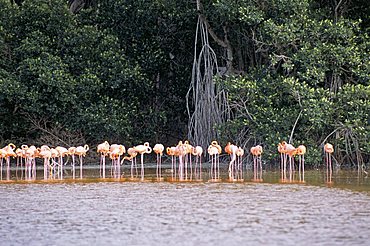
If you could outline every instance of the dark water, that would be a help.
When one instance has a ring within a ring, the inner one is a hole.
[[[325,174],[318,171],[307,172],[306,184],[279,184],[279,172],[263,173],[264,183],[250,183],[251,173],[245,173],[245,182],[240,183],[218,182],[207,182],[206,176],[204,182],[132,182],[111,180],[104,182],[93,177],[100,174],[95,170],[86,170],[86,177],[90,175],[88,179],[74,181],[70,179],[58,182],[46,182],[42,181],[30,182],[0,182],[0,245],[166,245],[170,244],[183,245],[368,245],[370,238],[370,204],[369,179],[351,172],[335,172],[332,185],[325,184]],[[149,170],[146,181],[151,181]]]

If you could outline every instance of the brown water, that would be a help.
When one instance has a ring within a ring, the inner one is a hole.
[[[246,173],[244,183],[217,182],[207,182],[207,176],[203,182],[131,182],[110,180],[105,182],[90,175],[88,179],[74,181],[70,179],[58,182],[46,182],[42,181],[30,182],[0,182],[0,245],[166,245],[170,244],[183,245],[368,245],[370,238],[370,203],[369,180],[365,177],[357,177],[356,173],[349,172],[335,172],[332,185],[325,184],[325,175],[317,171],[307,172],[306,184],[279,184],[278,172],[263,173],[264,183],[250,183],[251,173]],[[95,170],[86,171],[86,175],[100,173]],[[151,181],[150,170],[146,179]]]

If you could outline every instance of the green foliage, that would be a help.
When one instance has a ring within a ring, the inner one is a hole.
[[[283,1],[266,1],[262,4],[249,1],[242,1],[254,7],[236,12],[237,3],[216,0],[212,6],[226,12],[210,18],[235,18],[240,21],[230,29],[229,35],[231,40],[248,53],[250,48],[255,54],[251,60],[247,61],[249,71],[245,76],[230,78],[224,82],[229,95],[229,102],[232,107],[233,120],[220,127],[228,140],[239,133],[239,141],[252,145],[258,142],[265,146],[267,159],[277,158],[276,147],[278,142],[283,140],[287,141],[293,131],[293,143],[297,145],[302,143],[308,146],[308,163],[315,164],[320,163],[321,149],[320,145],[324,141],[332,141],[337,149],[337,159],[342,163],[355,163],[363,159],[358,157],[359,152],[367,162],[369,155],[369,88],[369,36],[360,28],[361,21],[342,18],[335,20],[326,18],[326,8],[316,9],[306,1]],[[247,44],[240,46],[243,40],[236,42],[240,36],[240,32],[252,40],[255,48],[251,49]],[[249,9],[258,9],[258,16],[251,14]],[[250,23],[260,23],[254,26]]]
[[[19,6],[7,0],[0,0],[0,117],[0,129],[3,139],[17,142],[41,139],[52,130],[62,129],[73,136],[82,136],[90,145],[105,140],[133,144],[145,141],[160,141],[170,145],[186,135],[187,115],[185,105],[185,98],[191,78],[195,30],[197,23],[196,4],[190,1],[157,0],[153,1],[139,0],[97,1],[73,15],[68,9],[66,1],[52,0],[26,0]],[[359,153],[365,162],[369,161],[370,150],[369,107],[370,50],[368,5],[364,0],[343,1],[336,12],[330,1],[286,0],[241,1],[229,0],[201,0],[205,15],[215,35],[231,44],[233,55],[233,66],[241,75],[218,78],[219,85],[227,91],[232,119],[224,125],[214,127],[223,135],[222,141],[234,140],[248,147],[257,143],[263,144],[267,159],[278,159],[276,148],[279,141],[288,140],[293,131],[292,140],[295,145],[304,144],[308,147],[307,161],[313,165],[321,162],[321,145],[325,140],[335,144],[337,160],[344,163],[357,162]],[[210,42],[218,57],[218,66],[226,66],[227,60],[225,49],[209,36]]]

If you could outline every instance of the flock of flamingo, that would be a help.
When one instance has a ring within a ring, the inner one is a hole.
[[[179,141],[177,145],[165,148],[162,144],[156,144],[152,149],[148,142],[126,149],[122,144],[110,144],[106,141],[97,146],[97,152],[100,156],[100,177],[104,179],[107,177],[106,172],[106,160],[108,157],[111,161],[111,178],[122,178],[121,166],[126,160],[131,162],[130,175],[130,180],[144,180],[144,154],[149,154],[153,151],[156,155],[157,160],[156,167],[156,174],[157,180],[163,180],[162,173],[162,157],[165,152],[171,159],[171,167],[170,171],[172,180],[186,181],[191,180],[202,180],[202,157],[204,154],[202,146],[193,146],[187,141]],[[10,180],[10,174],[11,158],[16,158],[16,174],[18,178],[18,169],[25,180],[36,180],[36,159],[43,159],[43,176],[44,180],[53,179],[63,179],[64,170],[63,167],[69,162],[63,159],[71,157],[71,166],[72,178],[76,179],[76,172],[75,165],[77,156],[80,168],[79,174],[81,180],[83,177],[83,159],[89,150],[89,145],[65,148],[60,146],[53,148],[43,144],[41,147],[22,145],[19,149],[12,143],[0,149],[0,180],[3,180],[3,165],[5,159],[6,165],[6,180]],[[278,150],[281,159],[280,166],[282,182],[293,182],[295,170],[295,156],[298,156],[298,182],[305,182],[304,169],[304,156],[307,148],[303,145],[296,147],[284,141],[278,144]],[[230,156],[230,161],[228,167],[228,176],[230,181],[243,181],[243,161],[244,149],[229,142],[223,150]],[[220,181],[220,162],[219,157],[222,152],[222,148],[217,141],[212,141],[207,150],[210,160],[209,176],[212,181]],[[250,152],[253,157],[253,164],[254,176],[252,181],[258,182],[262,182],[262,156],[263,150],[262,146],[258,145],[251,148]],[[332,169],[331,155],[334,151],[333,146],[327,142],[324,147],[326,167],[327,167],[327,182],[331,183]],[[136,159],[137,155],[140,155],[140,177],[139,179],[138,167]],[[289,173],[287,170],[287,164],[289,158]]]

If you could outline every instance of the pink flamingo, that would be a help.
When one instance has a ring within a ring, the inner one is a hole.
[[[234,180],[235,179],[235,175],[236,165],[235,165],[237,157],[238,148],[237,146],[232,144],[229,142],[225,148],[225,152],[229,154],[231,159],[229,163],[228,171],[230,180]]]
[[[59,160],[58,161],[58,162],[60,166],[60,179],[63,179],[63,164],[64,166],[63,158],[68,155],[68,149],[67,149],[64,147],[58,146],[55,148],[58,153]]]
[[[299,160],[299,164],[298,170],[299,168],[299,181],[301,182],[305,182],[304,173],[304,156],[306,152],[306,147],[303,145],[299,145],[297,148],[297,153]]]
[[[279,143],[278,146],[278,151],[280,154],[280,158],[281,162],[280,166],[281,172],[281,180],[284,181],[286,180],[286,164],[287,156],[285,147],[286,143],[284,140],[283,142]]]
[[[9,144],[5,147],[2,149],[7,153],[5,154],[7,166],[7,180],[10,180],[10,157],[15,157],[17,156],[15,152],[14,151],[16,148],[17,147],[13,144],[11,143]]]
[[[80,179],[82,179],[83,178],[82,171],[83,157],[85,157],[88,150],[89,150],[89,147],[86,143],[84,146],[80,146],[76,147],[75,152],[75,154],[79,156],[80,166]]]
[[[294,157],[296,154],[296,149],[293,145],[289,144],[285,144],[285,150],[287,154],[289,157],[289,165],[290,183],[293,179],[294,163]]]
[[[144,158],[143,156],[145,153],[148,154],[152,152],[152,148],[150,147],[148,142],[146,142],[142,145],[140,145],[133,147],[136,152],[141,155],[141,179],[144,180]]]
[[[19,163],[21,167],[20,166],[21,172],[21,180],[23,176],[22,167],[23,169],[23,158],[25,158],[25,151],[20,148],[17,148],[15,152],[17,156],[16,169],[16,176],[18,180],[18,171]]]
[[[333,145],[329,143],[326,143],[324,147],[325,157],[327,169],[327,181],[328,183],[332,183],[332,163],[331,156],[334,151]]]
[[[120,178],[121,174],[120,169],[120,158],[126,151],[125,147],[123,145],[117,144],[112,144],[110,147],[110,149],[109,154],[112,161],[112,167],[114,170],[113,174],[111,175],[115,178]]]
[[[157,179],[161,179],[161,171],[162,157],[164,149],[164,148],[163,144],[157,144],[153,147],[153,151],[156,153],[157,159],[157,164],[156,171]]]
[[[195,173],[196,178],[198,173],[197,169],[198,164],[199,162],[199,179],[202,179],[202,160],[203,148],[201,146],[197,146],[192,148],[192,153],[195,157],[196,155],[195,172]]]
[[[192,162],[191,155],[193,147],[194,146],[190,145],[188,140],[186,140],[183,145],[185,156],[184,154],[185,171],[185,178],[187,181],[188,177],[188,162],[190,165],[190,179],[192,179]]]
[[[100,177],[101,175],[104,179],[105,177],[105,160],[107,155],[108,155],[110,148],[110,146],[108,142],[106,140],[105,142],[98,145],[97,148],[97,152],[100,153]]]
[[[237,169],[238,167],[237,178],[238,178],[240,174],[240,179],[243,180],[243,160],[244,152],[243,148],[239,147],[237,153],[236,151],[237,159]]]
[[[73,147],[69,147],[68,150],[68,155],[72,157],[72,176],[74,180],[75,178],[75,161],[76,147],[72,146]]]
[[[134,165],[136,170],[136,174],[135,176],[139,175],[138,174],[137,167],[136,157],[138,153],[139,152],[136,152],[134,148],[128,148],[127,153],[130,156],[128,157],[124,157],[122,161],[123,162],[125,160],[130,160],[131,162],[131,179],[134,179],[133,171],[134,169]]]
[[[221,154],[222,150],[221,146],[216,142],[218,141],[212,141],[210,146],[208,148],[208,154],[210,155],[211,159],[211,176],[213,180],[213,171],[214,173],[214,179],[217,180],[219,179],[219,155]]]
[[[38,156],[39,152],[37,148],[33,145],[29,147],[27,145],[23,145],[20,147],[26,151],[26,162],[25,166],[26,166],[25,172],[27,179],[36,179],[36,165],[35,158]]]
[[[176,152],[179,159],[178,175],[180,180],[184,180],[184,166],[185,162],[184,161],[186,153],[186,148],[183,142],[181,141],[179,141],[178,145],[176,147]]]
[[[6,155],[7,153],[4,149],[0,149],[0,180],[2,180],[3,172],[3,160],[6,159]]]
[[[48,170],[50,166],[50,160],[52,156],[52,155],[51,151],[49,147],[45,145],[44,145],[39,149],[39,153],[38,155],[39,157],[44,159],[44,180],[47,180],[48,178]],[[50,175],[52,175],[52,171],[51,170]]]
[[[176,179],[176,156],[179,156],[179,152],[177,148],[178,147],[167,147],[166,150],[167,155],[171,156],[171,169],[172,179]]]
[[[52,168],[53,172],[52,172],[54,180],[56,177],[57,174],[59,178],[60,176],[60,164],[57,162],[56,161],[57,157],[59,160],[59,153],[55,148],[51,148],[50,150],[51,152]],[[57,166],[57,170],[56,172],[56,168]]]
[[[254,168],[254,181],[258,181],[256,182],[262,181],[262,165],[261,156],[263,151],[262,146],[258,145],[251,148],[250,151],[253,156]]]

